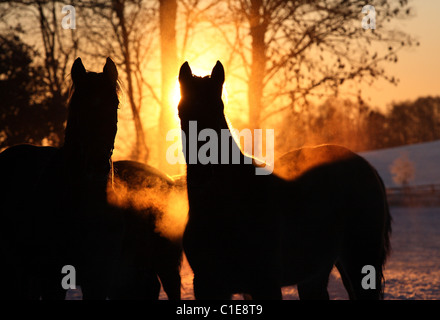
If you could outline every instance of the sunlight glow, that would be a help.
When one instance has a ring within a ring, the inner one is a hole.
[[[181,96],[180,89],[180,85],[178,79],[179,78],[176,78],[173,90],[171,93],[172,95],[171,103],[172,102],[173,117],[172,122],[175,123],[179,124],[180,122],[180,120],[178,114],[178,105],[180,101]]]

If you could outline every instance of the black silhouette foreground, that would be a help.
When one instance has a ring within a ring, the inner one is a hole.
[[[390,249],[391,218],[382,181],[375,169],[363,158],[340,146],[330,145],[296,150],[282,157],[274,166],[282,165],[279,175],[255,175],[255,164],[244,164],[245,155],[240,152],[240,164],[224,164],[219,150],[217,164],[188,163],[189,142],[189,138],[184,146],[187,169],[187,186],[189,205],[189,217],[183,238],[184,251],[194,274],[194,292],[196,299],[229,299],[232,293],[243,293],[251,295],[253,299],[282,299],[281,287],[297,284],[300,299],[328,299],[327,285],[330,272],[335,264],[351,299],[383,299],[383,268]],[[190,121],[197,121],[197,132],[206,128],[214,129],[220,138],[221,129],[228,129],[221,97],[225,76],[223,66],[218,61],[210,76],[202,78],[193,76],[188,63],[184,63],[180,70],[181,100],[178,107],[182,129],[188,137]],[[362,289],[362,268],[366,265],[374,266],[376,273],[376,289]],[[233,153],[232,148],[239,148],[230,136],[229,147],[229,158]],[[198,142],[198,152],[202,142]]]
[[[180,247],[157,234],[151,215],[140,216],[152,209],[119,207],[109,203],[108,199],[117,197],[113,188],[111,159],[117,127],[118,94],[117,69],[112,60],[108,58],[102,73],[86,72],[80,57],[73,64],[71,72],[73,83],[71,99],[69,103],[64,145],[60,148],[20,145],[9,148],[0,154],[0,197],[1,209],[0,244],[2,284],[1,299],[65,299],[66,291],[61,285],[63,265],[73,265],[76,270],[76,282],[81,285],[84,299],[126,298],[158,299],[157,278],[158,273],[170,299],[178,299],[180,295],[180,276],[177,267],[180,263]],[[158,171],[129,162],[119,162],[115,164],[118,171],[116,177],[131,187],[140,184],[124,173],[129,171],[138,174],[165,179]],[[136,267],[139,273],[128,275]],[[132,281],[120,284],[123,280]]]
[[[1,239],[2,261],[1,270],[5,280],[1,291],[8,299],[64,299],[66,292],[61,285],[63,265],[73,265],[76,269],[76,281],[82,284],[84,298],[96,299],[103,298],[111,271],[108,267],[113,265],[122,234],[122,216],[107,205],[107,185],[111,172],[111,158],[117,127],[118,94],[117,69],[112,60],[108,57],[102,73],[86,72],[81,60],[77,58],[72,66],[71,75],[73,83],[71,96],[68,106],[68,115],[64,143],[61,148],[20,145],[9,148],[0,154],[1,185],[2,221]]]

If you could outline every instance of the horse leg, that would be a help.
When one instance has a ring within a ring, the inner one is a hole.
[[[68,275],[63,274],[62,271],[65,263],[58,262],[60,263],[49,264],[45,264],[41,266],[39,275],[37,279],[38,281],[38,290],[34,290],[34,295],[37,294],[38,295],[37,300],[41,295],[41,299],[46,300],[65,300],[68,288],[63,287],[64,278]],[[69,280],[69,285],[76,285],[76,283],[71,283],[72,280]]]
[[[348,294],[350,300],[354,300],[355,299],[354,288],[352,287],[350,279],[348,275],[344,269],[340,261],[337,261],[335,265],[341,277],[344,287],[346,290]]]
[[[109,298],[112,300],[158,300],[160,292],[160,287],[161,285],[156,275],[149,271],[144,270],[143,272],[139,270],[133,270],[132,277],[127,281],[121,281],[119,280],[117,285],[112,287],[110,291]]]
[[[210,277],[203,277],[195,274],[193,281],[194,295],[196,300],[229,300],[231,297],[231,293],[228,293],[226,290],[222,289],[222,284],[217,281],[214,276]]]
[[[383,276],[383,265],[385,261],[385,251],[380,226],[374,218],[365,220],[362,228],[358,225],[354,225],[346,236],[341,253],[338,259],[337,267],[340,272],[344,282],[344,285],[349,293],[350,299],[370,299],[377,300],[382,298],[383,290],[382,284]]]
[[[96,249],[89,252],[84,252],[84,256],[78,261],[77,274],[77,282],[80,284],[83,296],[83,300],[106,300],[110,287],[110,279],[112,265],[110,261],[98,253]]]
[[[260,281],[259,282],[256,288],[252,290],[250,294],[252,298],[252,300],[282,300],[282,294],[281,289],[279,285],[275,285],[271,283]]]
[[[41,287],[41,298],[44,300],[65,300],[66,296],[66,290],[62,288],[61,283],[61,278],[62,277],[58,276],[58,273],[61,275],[61,273],[57,272],[55,277],[45,278],[43,282],[42,280]]]
[[[327,289],[329,277],[332,268],[327,268],[321,273],[307,280],[298,283],[297,287],[300,300],[329,300],[329,295]]]
[[[338,265],[344,284],[349,294],[350,299],[361,299],[378,300],[382,298],[382,265],[376,261],[378,260],[374,256],[374,252],[358,252],[342,259],[341,258]],[[366,266],[372,266],[374,270],[364,269],[369,271],[363,273],[363,268]]]
[[[164,274],[163,270],[158,271],[158,275],[162,283],[163,288],[167,295],[169,300],[180,300],[181,298],[181,279],[179,269],[174,269],[176,270],[170,270],[171,272]]]
[[[109,293],[109,288],[110,272],[109,268],[111,267],[110,263],[105,263],[101,261],[95,261],[93,262],[88,262],[86,266],[83,266],[83,268],[79,268],[78,274],[79,282],[80,283],[83,295],[83,300],[105,300]]]
[[[39,294],[34,294],[36,290],[34,289],[36,286],[35,282],[31,275],[29,275],[30,270],[25,268],[20,265],[9,266],[0,268],[0,272],[3,276],[2,281],[2,288],[0,296],[0,299],[5,300],[26,300],[30,299],[35,300],[39,299]]]
[[[181,300],[181,282],[180,269],[182,254],[181,246],[163,238],[159,238],[156,244],[157,247],[155,257],[155,267],[157,275],[160,279],[164,290],[167,295],[169,300]]]
[[[158,278],[155,274],[150,274],[150,272],[147,272],[149,273],[145,275],[145,278],[138,287],[136,293],[135,291],[136,297],[136,299],[154,300],[158,300],[160,294],[161,284]]]

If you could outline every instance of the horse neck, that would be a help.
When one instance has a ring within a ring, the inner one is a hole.
[[[70,176],[75,179],[81,179],[84,173],[94,174],[94,172],[87,167],[87,159],[93,159],[95,150],[87,150],[84,144],[81,140],[81,134],[79,125],[71,115],[69,115],[65,131],[64,143],[62,147],[63,153],[63,159],[65,167],[69,168]],[[102,163],[98,165],[101,168],[111,167],[111,158],[102,158]],[[104,179],[110,172],[99,173]]]
[[[88,156],[82,148],[80,144],[72,141],[64,144],[61,148],[62,155],[62,159],[61,163],[63,176],[72,192],[77,193],[86,194],[96,199],[102,199],[106,198],[108,183],[113,181],[111,177],[112,173],[111,159],[106,160],[109,161],[101,165],[104,166],[109,166],[110,170],[106,173],[104,169],[102,172],[94,172],[88,167],[85,160]]]
[[[239,161],[239,164],[244,164],[245,156],[241,150],[229,126],[226,116],[223,113],[223,117],[221,117],[219,122],[220,126],[220,139],[222,139],[221,133],[228,136],[227,150],[221,150],[221,148],[219,152],[220,156],[220,161],[222,160],[221,157],[223,154],[223,161],[221,162],[225,162],[228,164],[232,164],[237,165],[236,162]],[[228,152],[225,156],[224,152]],[[238,158],[233,158],[238,156]]]
[[[200,164],[199,158],[196,163],[189,163],[187,158],[187,178],[190,182],[195,181],[201,186],[218,182],[222,183],[227,180],[236,178],[245,171],[249,171],[249,168],[243,169],[245,156],[242,152],[239,146],[235,140],[231,131],[226,117],[222,114],[222,117],[219,117],[216,127],[211,128],[216,132],[218,139],[218,154],[217,163]],[[187,153],[189,149],[189,142],[186,147]],[[188,133],[185,134],[188,138]]]

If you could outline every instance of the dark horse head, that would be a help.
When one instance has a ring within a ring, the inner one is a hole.
[[[75,162],[80,174],[85,175],[91,178],[106,179],[110,169],[110,160],[114,146],[114,142],[117,130],[117,112],[119,103],[118,96],[119,87],[117,79],[118,73],[114,62],[108,57],[102,73],[87,72],[80,58],[77,58],[72,66],[71,75],[73,81],[71,98],[68,107],[68,115],[63,149],[66,151],[67,157]]]
[[[218,60],[214,68],[213,68],[211,76],[199,77],[193,76],[188,62],[185,62],[180,69],[179,78],[181,93],[181,99],[178,108],[182,129],[188,135],[190,121],[197,121],[198,131],[208,128],[216,130],[224,127],[223,118],[224,106],[221,98],[223,85],[225,78],[224,68]]]
[[[190,183],[194,184],[203,183],[204,178],[214,175],[215,164],[222,161],[220,153],[218,149],[220,145],[220,136],[222,139],[222,148],[226,146],[225,143],[229,143],[228,148],[236,148],[232,136],[228,136],[229,141],[224,140],[222,134],[226,132],[229,135],[228,124],[224,114],[224,105],[222,99],[222,91],[225,78],[225,72],[222,64],[218,60],[210,76],[200,77],[193,75],[188,62],[185,62],[180,69],[179,78],[181,93],[181,99],[178,106],[178,110],[181,123],[181,128],[187,139],[182,139],[184,156],[187,164],[187,170],[194,170],[200,178],[191,179]],[[208,132],[207,129],[211,132],[205,138],[214,149],[205,150],[205,160],[199,159],[199,151],[206,149],[207,144],[203,147],[204,142],[198,139],[199,133],[203,135],[202,131]],[[241,154],[237,148],[237,155]],[[196,133],[197,137],[193,137]],[[231,157],[232,153],[228,155]]]

